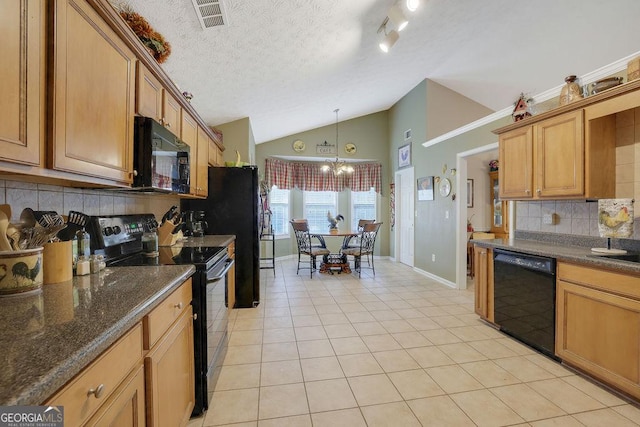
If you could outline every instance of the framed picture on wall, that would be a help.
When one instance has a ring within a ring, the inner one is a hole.
[[[473,208],[474,204],[474,180],[472,179],[467,179],[467,208]]]
[[[399,146],[398,153],[398,168],[401,168],[406,167],[411,165],[411,144],[407,144],[400,147]]]
[[[435,177],[431,176],[426,177],[418,178],[417,182],[418,200],[421,201],[425,201],[434,200],[434,196],[433,181]]]

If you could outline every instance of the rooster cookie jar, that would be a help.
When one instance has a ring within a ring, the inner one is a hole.
[[[42,246],[37,248],[18,251],[0,251],[0,297],[11,295],[41,292],[43,281],[42,256],[43,250]]]

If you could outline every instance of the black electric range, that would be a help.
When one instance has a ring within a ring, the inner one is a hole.
[[[87,229],[91,237],[92,253],[103,254],[108,267],[137,266],[183,265],[193,264],[196,270],[192,278],[192,307],[194,315],[195,400],[193,416],[199,415],[208,408],[208,393],[213,391],[226,353],[228,340],[227,335],[228,315],[227,274],[230,269],[235,268],[233,259],[229,258],[226,247],[186,246],[160,246],[157,256],[150,256],[142,252],[142,233],[156,231],[158,224],[153,214],[134,215],[94,216],[90,218]]]

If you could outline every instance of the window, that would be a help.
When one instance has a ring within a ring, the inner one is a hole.
[[[271,220],[275,235],[288,235],[289,231],[289,208],[290,190],[281,190],[274,186],[273,186],[269,194],[270,202],[270,209],[272,213]]]
[[[351,230],[357,230],[358,223],[359,219],[376,219],[376,192],[372,189],[367,192],[351,192]]]
[[[339,212],[337,206],[337,193],[330,191],[323,191],[319,192],[311,191],[304,191],[304,216],[308,221],[310,232],[314,233],[327,232],[329,224],[327,218],[327,212],[330,212],[332,216],[336,216]]]

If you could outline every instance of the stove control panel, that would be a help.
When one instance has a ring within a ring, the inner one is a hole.
[[[90,218],[89,232],[91,236],[93,248],[104,249],[141,240],[141,237],[144,232],[156,231],[158,224],[153,214],[137,214],[134,215],[94,216]]]

